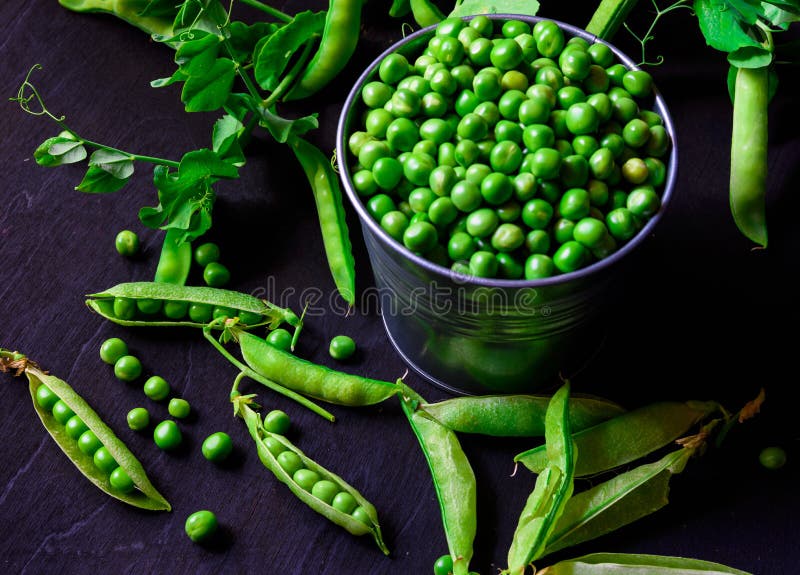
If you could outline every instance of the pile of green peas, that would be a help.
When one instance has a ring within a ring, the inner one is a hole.
[[[349,133],[348,146],[352,156],[352,183],[370,214],[392,238],[435,263],[471,276],[511,279],[538,279],[575,271],[609,255],[634,236],[660,208],[670,140],[661,116],[645,108],[653,96],[652,78],[647,72],[628,70],[604,43],[590,43],[579,37],[567,39],[558,24],[543,19],[531,27],[527,22],[477,16],[468,21],[450,17],[441,22],[421,55],[412,62],[398,51],[384,57],[377,70],[377,78],[364,85],[360,96],[366,108],[360,130]]]
[[[360,506],[353,495],[339,486],[336,482],[324,478],[316,471],[305,467],[302,458],[283,443],[274,437],[267,435],[263,440],[264,445],[275,458],[280,467],[291,477],[293,482],[316,498],[337,510],[350,516],[368,526],[372,526],[372,521],[364,507]],[[263,424],[264,430],[272,434],[283,436],[288,430],[290,423],[288,416],[280,410],[272,410],[264,419]]]
[[[53,418],[64,427],[66,435],[76,442],[79,450],[83,453],[93,458],[93,463],[98,469],[107,474],[110,486],[115,490],[121,493],[129,493],[135,489],[135,484],[129,475],[117,462],[95,433],[89,429],[85,422],[62,400],[50,389],[44,385],[40,385],[36,390],[35,395],[37,404],[43,409],[52,414]]]

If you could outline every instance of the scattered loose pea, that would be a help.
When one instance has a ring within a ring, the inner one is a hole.
[[[356,345],[354,341],[351,337],[343,335],[339,335],[332,338],[329,347],[329,353],[332,358],[342,361],[352,357],[356,350]]]
[[[144,429],[150,424],[150,416],[148,410],[143,407],[137,407],[130,410],[127,415],[126,418],[129,428],[135,431],[139,431]]]
[[[138,252],[140,244],[138,236],[133,231],[127,230],[122,230],[117,235],[115,239],[115,245],[117,252],[121,255],[128,257],[134,256]]]
[[[203,443],[201,449],[203,456],[208,460],[217,463],[224,461],[231,453],[233,446],[230,436],[224,432],[215,432],[206,438]]]
[[[206,284],[212,287],[224,287],[230,280],[230,273],[227,267],[218,262],[212,262],[204,266],[203,277]]]
[[[218,529],[218,520],[215,514],[208,510],[201,510],[195,512],[188,516],[185,523],[185,532],[192,541],[197,543],[201,543],[210,539]]]
[[[154,441],[159,448],[163,450],[172,450],[177,448],[182,442],[182,435],[180,430],[176,423],[172,420],[164,420],[155,427],[153,434]]]
[[[189,416],[191,409],[189,402],[181,398],[172,398],[168,405],[168,411],[171,416],[179,419],[183,419]]]
[[[211,263],[220,261],[220,250],[217,244],[208,242],[199,246],[195,249],[194,256],[195,261],[199,266],[204,267]]]
[[[124,355],[117,360],[114,364],[114,374],[120,380],[129,382],[137,379],[142,374],[142,365],[139,359],[132,355]]]
[[[783,448],[775,446],[765,448],[760,452],[759,459],[761,465],[767,469],[774,470],[780,469],[786,464],[787,458],[786,452]]]
[[[149,398],[155,401],[160,401],[166,398],[169,394],[171,389],[169,383],[162,377],[157,375],[149,377],[146,381],[143,388],[145,395]]]

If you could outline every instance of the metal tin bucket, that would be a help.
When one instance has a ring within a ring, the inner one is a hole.
[[[598,324],[612,282],[618,273],[620,261],[650,235],[670,200],[677,175],[677,147],[672,120],[660,94],[655,94],[654,110],[661,116],[671,141],[661,208],[635,237],[610,256],[577,271],[540,280],[515,280],[487,279],[461,275],[416,255],[386,233],[367,211],[352,184],[347,141],[351,123],[359,117],[362,107],[360,96],[362,87],[373,78],[382,59],[391,53],[417,54],[433,34],[436,27],[427,27],[405,38],[380,55],[359,78],[346,100],[338,125],[337,150],[341,177],[348,197],[359,216],[380,299],[382,316],[389,339],[409,366],[433,383],[454,392],[471,394],[532,392],[550,383],[557,374],[583,361],[597,344]],[[579,36],[591,42],[602,42],[594,36],[576,27],[556,22],[568,36]],[[488,17],[499,20],[518,19],[534,24],[541,18],[499,14]],[[630,69],[637,69],[631,59],[609,44],[618,61]]]

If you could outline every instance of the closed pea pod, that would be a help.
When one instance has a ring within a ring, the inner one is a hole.
[[[545,416],[550,397],[531,395],[506,395],[490,396],[459,397],[432,404],[424,404],[419,408],[453,431],[464,433],[474,433],[502,437],[522,437],[543,436],[545,429]],[[604,399],[572,397],[569,402],[571,427],[575,431],[585,429],[622,414],[625,410],[620,406]]]
[[[100,418],[96,412],[66,382],[43,371],[34,363],[21,354],[0,349],[0,371],[14,370],[17,376],[24,372],[29,382],[29,389],[37,414],[48,432],[57,444],[82,474],[104,492],[124,502],[139,508],[157,511],[169,511],[171,506],[151,483],[141,464],[126,446]],[[40,392],[45,387],[72,411],[86,429],[80,436],[91,432],[95,437],[87,436],[85,443],[94,443],[92,450],[85,445],[81,449],[81,442],[71,437],[66,427],[57,420],[52,412],[40,404],[38,397],[46,394]],[[135,488],[125,491],[114,488],[109,476],[112,469],[103,470],[93,462],[98,451],[105,451],[114,462],[114,468],[121,468],[124,472],[117,472],[117,476],[127,475]]]
[[[444,19],[444,16],[440,10],[429,0],[410,0],[410,8],[415,21],[421,26],[425,27],[433,25],[438,23]]]
[[[371,534],[378,546],[387,556],[389,552],[383,541],[376,510],[357,490],[337,475],[317,464],[284,437],[264,430],[260,415],[250,407],[250,397],[233,392],[232,397],[236,414],[244,420],[252,439],[256,442],[259,458],[265,466],[301,500],[313,510],[357,536]],[[280,455],[289,454],[302,466],[291,475],[287,472],[273,453],[267,446],[267,440],[271,441],[274,450],[280,451]],[[349,496],[356,504],[349,514],[337,508],[335,499],[343,494]],[[304,482],[314,479],[313,485],[307,485],[308,489],[299,484],[293,477],[297,477],[299,471],[307,471],[302,478]],[[322,491],[333,491],[330,484],[334,485],[338,493],[328,502],[329,493],[321,494]],[[314,496],[314,486],[325,481],[324,485],[316,490],[324,497]]]
[[[453,575],[467,575],[473,552],[473,541],[477,530],[476,507],[476,486],[474,473],[454,433],[418,408],[424,402],[423,398],[402,383],[401,405],[421,446],[431,472],[435,489],[440,506],[444,528],[450,554],[453,560]]]
[[[355,51],[360,33],[361,11],[363,0],[331,0],[328,9],[322,37],[317,52],[307,66],[303,74],[297,83],[286,96],[286,100],[293,100],[307,97],[317,92],[335,78],[347,63]]]
[[[192,261],[192,252],[191,243],[183,240],[184,231],[172,228],[167,231],[163,241],[162,249],[156,271],[154,281],[178,285],[184,285],[188,277]]]
[[[661,402],[639,408],[574,434],[574,440],[582,455],[577,464],[575,472],[576,476],[585,476],[609,470],[644,456],[668,444],[687,432],[695,424],[718,408],[717,404],[710,402]],[[538,473],[548,465],[548,455],[543,445],[515,456],[515,461],[523,464],[534,473]]]
[[[311,185],[317,208],[327,259],[334,281],[341,296],[350,305],[355,304],[355,265],[337,176],[333,172],[330,162],[319,149],[300,138],[292,138],[291,146]]]

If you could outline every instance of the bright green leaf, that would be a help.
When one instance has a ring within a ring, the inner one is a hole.
[[[538,1],[534,0],[463,0],[457,4],[449,16],[455,16],[460,17],[475,14],[521,14],[531,16],[536,15],[540,6]]]
[[[797,11],[793,11],[793,9],[764,2],[764,17],[773,27],[786,30],[791,23],[800,21],[800,9]]]
[[[212,136],[212,150],[227,162],[239,167],[245,164],[245,158],[239,142],[239,138],[244,129],[243,124],[237,119],[230,115],[226,115],[218,120],[214,125]]]
[[[63,133],[58,136],[46,139],[34,152],[34,158],[38,165],[49,167],[53,167],[78,162],[86,158],[87,153],[82,141],[76,140],[70,135],[64,135]]]
[[[182,3],[173,23],[173,29],[175,33],[186,30],[202,30],[216,35],[219,31],[217,24],[222,23],[227,21],[228,17],[224,7],[218,0],[195,0]]]
[[[253,97],[245,93],[234,92],[230,94],[224,105],[224,109],[226,113],[241,121],[243,121],[247,114],[258,108],[258,102],[255,102]]]
[[[211,150],[207,149],[200,149],[186,153],[181,159],[178,171],[178,177],[185,182],[189,182],[203,179],[216,178],[234,178],[238,177],[238,171],[236,167],[224,161],[218,154]]]
[[[767,66],[771,63],[773,56],[769,51],[762,47],[746,46],[729,53],[728,60],[731,65],[740,68],[759,68]]]
[[[257,22],[251,25],[248,25],[240,21],[232,21],[228,28],[230,35],[228,40],[231,51],[231,57],[240,64],[245,65],[251,63],[254,59],[254,51],[257,44],[271,35],[277,28],[275,24],[264,22]]]
[[[112,193],[118,191],[127,184],[129,178],[118,178],[100,167],[91,165],[88,169],[82,181],[75,189],[82,192],[91,193]]]
[[[133,158],[129,155],[121,152],[99,149],[92,154],[89,162],[89,166],[96,166],[107,172],[116,178],[124,180],[131,177],[134,171]]]
[[[267,128],[275,140],[280,143],[284,143],[293,135],[302,135],[309,131],[318,127],[317,113],[307,116],[292,120],[281,117],[266,109],[261,108],[260,113],[261,119],[259,123],[261,126]]]
[[[751,25],[755,23],[759,16],[763,16],[763,8],[759,0],[727,0],[730,7],[738,13],[741,20]]]
[[[725,52],[732,52],[744,46],[760,46],[761,44],[749,35],[742,26],[743,22],[738,12],[730,7],[725,0],[694,0],[694,10],[698,18],[700,28],[706,40],[707,44],[716,49]]]
[[[196,76],[201,77],[209,73],[212,69],[217,59],[221,38],[216,35],[207,33],[202,31],[191,32],[196,38],[183,42],[177,50],[174,58],[175,62],[188,76],[192,77]],[[190,33],[186,33],[182,36],[186,36]]]
[[[325,12],[317,12],[305,11],[299,13],[289,22],[270,35],[255,55],[255,63],[254,72],[256,80],[261,87],[266,90],[273,90],[277,85],[282,74],[294,53],[309,40],[323,31],[326,16]]]
[[[161,78],[153,80],[150,83],[151,87],[156,88],[164,87],[180,82],[185,82],[189,75],[184,71],[180,69],[177,69],[172,76],[165,78]]]
[[[230,59],[218,58],[208,72],[201,76],[192,76],[187,79],[182,90],[181,99],[184,103],[186,112],[214,111],[224,105],[231,91],[235,74],[235,65]]]

